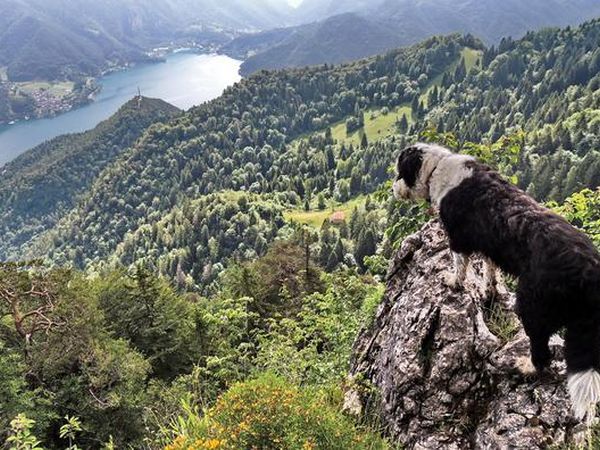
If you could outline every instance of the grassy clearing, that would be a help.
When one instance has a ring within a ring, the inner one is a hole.
[[[345,142],[349,144],[359,145],[361,141],[363,133],[366,133],[369,142],[380,139],[395,133],[396,131],[395,123],[400,120],[404,113],[410,123],[412,119],[411,109],[409,105],[402,105],[393,109],[387,114],[382,114],[379,109],[371,109],[365,112],[365,127],[348,135],[346,132],[346,121],[344,120],[332,125],[332,138],[339,142]]]
[[[464,48],[461,53],[461,56],[464,57],[466,66],[468,72],[473,69],[476,65],[480,64],[481,58],[483,54],[482,50],[477,50],[470,48]]]
[[[434,78],[420,96],[419,100],[427,107],[428,105],[428,96],[431,90],[436,86],[440,87],[444,74],[445,73],[454,73],[460,62],[464,57],[467,73],[471,71],[477,64],[479,64],[483,53],[479,50],[475,50],[470,48],[464,48],[461,52],[461,57],[449,66],[447,70]]]
[[[306,211],[302,208],[297,208],[284,211],[284,217],[286,221],[292,221],[318,228],[333,214],[337,212],[343,212],[347,221],[354,208],[363,205],[366,199],[366,196],[362,195],[343,203],[333,203],[323,210],[318,210],[316,207],[316,199],[310,211]]]
[[[17,83],[18,88],[22,91],[27,94],[31,94],[37,91],[43,90],[47,90],[54,96],[59,97],[63,97],[73,92],[74,86],[74,82],[54,82],[36,81],[31,82],[23,82]]]

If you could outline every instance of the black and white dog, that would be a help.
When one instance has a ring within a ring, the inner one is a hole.
[[[455,154],[440,146],[420,143],[401,151],[397,160],[397,177],[393,186],[394,196],[399,199],[427,199],[438,212],[448,235],[450,248],[454,255],[455,268],[451,282],[459,287],[464,280],[470,254],[479,253],[506,272],[518,277],[517,310],[530,341],[532,362],[539,373],[550,364],[549,338],[561,328],[566,327],[566,359],[568,371],[568,386],[575,418],[593,420],[596,404],[600,398],[600,255],[590,240],[562,218],[540,205],[518,188],[506,181],[495,171],[470,156]]]

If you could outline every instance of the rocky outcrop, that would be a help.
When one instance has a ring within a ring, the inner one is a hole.
[[[375,415],[391,437],[410,449],[534,449],[583,440],[586,428],[570,417],[570,408],[562,359],[563,343],[559,336],[552,337],[551,346],[556,356],[552,366],[553,374],[543,378],[525,376],[515,369],[517,359],[529,357],[528,339],[512,310],[514,297],[501,282],[495,296],[485,292],[482,261],[476,259],[471,263],[464,288],[453,291],[444,281],[452,262],[445,234],[438,222],[434,221],[424,226],[422,230],[406,239],[390,265],[385,296],[372,325],[360,334],[355,344],[345,407],[354,414]]]

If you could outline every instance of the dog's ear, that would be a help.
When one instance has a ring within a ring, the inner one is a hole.
[[[422,166],[423,158],[423,151],[416,147],[409,147],[400,152],[397,161],[397,169],[398,179],[403,179],[407,187],[412,188],[415,186],[417,180]]]

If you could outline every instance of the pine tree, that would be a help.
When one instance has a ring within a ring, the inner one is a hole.
[[[325,270],[328,272],[333,272],[336,268],[338,264],[338,259],[334,250],[330,252],[327,262],[325,266]]]
[[[360,149],[366,149],[368,146],[368,141],[366,133],[363,132],[362,134],[360,147],[362,148]]]
[[[333,140],[331,127],[327,127],[326,131],[325,132],[325,143],[329,145],[331,145],[335,142]]]
[[[351,174],[350,183],[350,191],[352,195],[355,195],[361,192],[361,175],[360,170],[356,167],[352,170]]]
[[[344,250],[343,245],[341,239],[338,239],[335,246],[334,251],[337,261],[338,262],[344,261],[343,260],[344,254]]]
[[[414,96],[411,105],[411,109],[413,117],[414,118],[418,117],[419,107],[419,96],[418,94]]]
[[[328,145],[326,149],[327,166],[328,170],[332,170],[336,167],[336,163],[335,158],[332,147],[331,145]]]
[[[365,270],[364,259],[366,256],[370,256],[375,254],[376,250],[376,239],[371,229],[368,228],[360,234],[354,255],[358,265],[363,271]]]
[[[429,91],[427,104],[429,108],[430,108],[438,103],[438,89],[437,84],[434,88]]]
[[[400,132],[405,133],[408,129],[408,121],[405,113],[404,112],[401,119],[400,119],[398,127]]]
[[[460,62],[455,71],[454,76],[454,81],[459,82],[463,81],[467,74],[466,64],[464,58],[461,58]]]
[[[417,116],[420,118],[423,118],[425,114],[425,106],[423,102],[421,101],[419,104],[418,112]]]

